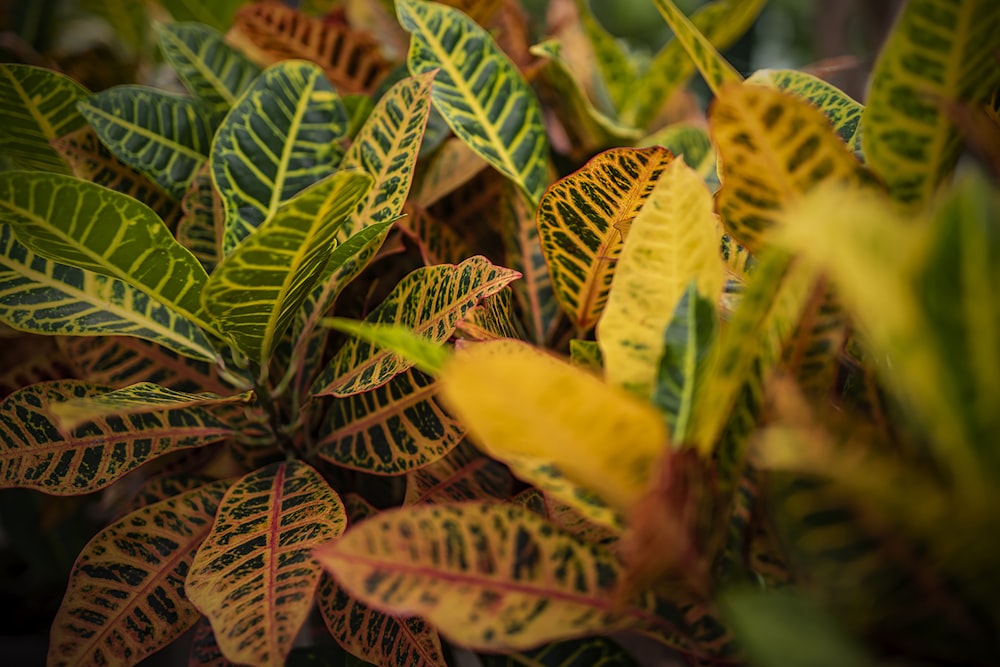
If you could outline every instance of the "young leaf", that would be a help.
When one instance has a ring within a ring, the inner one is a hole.
[[[711,42],[671,0],[652,0],[670,27],[676,38],[683,46],[691,59],[697,67],[711,90],[716,94],[725,83],[741,83],[743,78],[717,51]]]
[[[333,402],[328,414],[327,427],[318,443],[320,457],[340,466],[383,475],[402,474],[440,459],[455,447],[465,434],[463,426],[447,415],[439,404],[437,383],[432,378],[413,368],[396,376],[384,385],[373,390]]]
[[[268,65],[284,60],[299,59],[310,61],[322,67],[324,73],[337,89],[345,93],[372,93],[390,68],[381,55],[379,42],[368,34],[345,25],[310,17],[281,2],[263,1],[246,6],[237,13],[229,37],[255,60]]]
[[[86,121],[76,108],[76,104],[90,95],[88,91],[70,78],[51,70],[19,64],[0,64],[0,150],[17,165],[27,168],[60,173],[69,173],[67,165],[49,145],[51,141],[86,126]]]
[[[226,220],[223,248],[227,255],[241,241],[275,213],[279,206],[310,185],[333,172],[343,153],[337,142],[346,134],[348,121],[343,103],[318,66],[299,61],[278,63],[264,71],[237,102],[217,132],[212,147],[210,161],[215,184],[223,199]]]
[[[453,334],[457,322],[482,299],[498,291],[518,277],[516,272],[492,264],[482,256],[475,256],[458,265],[446,265],[419,268],[400,281],[389,295],[366,318],[365,322],[398,324],[436,343],[444,342]],[[313,388],[318,395],[348,396],[380,386],[397,374],[411,367],[413,363],[366,341],[351,339],[336,354]]]
[[[29,386],[7,397],[0,405],[0,442],[4,443],[0,457],[0,486],[33,488],[55,495],[71,495],[91,492],[105,487],[145,462],[174,451],[206,445],[233,435],[235,428],[216,417],[211,410],[199,407],[173,409],[169,407],[136,415],[126,419],[112,415],[95,419],[91,422],[70,430],[60,429],[55,411],[56,403],[105,393],[111,389],[78,381],[56,381]]]
[[[458,500],[480,500],[486,498],[506,499],[512,494],[514,480],[507,468],[495,460],[482,454],[465,439],[445,457],[426,466],[410,471],[406,477],[405,505],[449,503]]]
[[[42,256],[121,280],[138,288],[154,299],[201,324],[207,322],[202,315],[199,295],[207,279],[205,271],[191,253],[177,242],[152,210],[128,196],[67,176],[37,172],[7,172],[0,175],[0,221],[11,225],[21,243]]]
[[[345,155],[341,167],[361,169],[373,178],[374,185],[365,199],[359,203],[349,222],[337,234],[342,241],[370,224],[396,219],[400,215],[409,192],[412,177],[430,109],[430,87],[434,74],[431,72],[417,77],[407,78],[395,84],[381,98]]]
[[[862,143],[867,161],[888,186],[890,192],[897,200],[916,209],[929,202],[939,184],[952,170],[962,149],[957,132],[944,107],[951,102],[979,103],[987,101],[1000,81],[1000,70],[991,54],[1000,51],[1000,5],[990,0],[972,0],[956,3],[945,0],[906,3],[874,68],[864,119],[865,130]]]
[[[11,225],[0,224],[0,321],[19,330],[48,335],[86,336],[91,335],[129,335],[155,342],[181,355],[210,362],[215,361],[216,353],[206,336],[193,322],[126,283],[119,280],[48,260],[32,252],[16,241]]]
[[[468,502],[446,506],[417,506],[383,512],[350,529],[343,537],[318,549],[315,555],[322,565],[353,596],[376,608],[420,615],[434,624],[445,636],[465,646],[485,650],[527,649],[546,641],[582,635],[623,625],[625,618],[613,611],[612,592],[619,566],[612,554],[598,547],[581,543],[520,506]]]
[[[208,108],[198,101],[142,86],[121,85],[93,95],[78,104],[78,108],[104,143],[121,160],[150,178],[177,200],[182,198],[195,174],[208,157],[212,138]]]
[[[341,318],[325,318],[323,324],[352,335],[395,353],[412,362],[415,367],[428,374],[435,375],[440,371],[450,356],[449,350],[439,343],[433,342],[401,326],[392,324],[373,324]]]
[[[814,106],[789,94],[760,86],[742,85],[727,87],[721,90],[709,113],[712,135],[719,152],[722,169],[722,186],[717,198],[718,210],[728,230],[739,243],[756,253],[766,245],[766,238],[776,223],[779,212],[820,183],[831,181],[857,184],[861,182],[860,165],[851,151],[833,130],[826,116]]]
[[[580,331],[594,327],[604,309],[622,246],[633,220],[648,198],[665,167],[673,160],[673,155],[661,148],[637,149],[621,148],[609,150],[594,157],[583,168],[553,184],[543,196],[536,215],[539,239],[560,305]]]
[[[48,665],[136,664],[181,636],[200,616],[185,594],[184,579],[199,545],[210,531],[216,510],[226,488],[226,483],[220,481],[205,485],[135,511],[103,530],[89,542],[78,558],[70,576],[68,588],[52,627],[48,656]]]
[[[253,665],[282,665],[311,607],[321,571],[310,554],[316,547],[339,536],[346,525],[346,515],[340,499],[317,472],[305,463],[292,461],[273,464],[244,477],[229,488],[221,502],[211,531],[198,551],[186,580],[187,597],[211,620],[216,639],[227,658],[234,662]]]
[[[173,23],[159,26],[157,30],[160,46],[166,59],[177,73],[189,92],[209,106],[214,114],[223,114],[231,108],[260,72],[259,68],[224,42],[222,36],[215,30],[201,23]]]
[[[360,172],[340,171],[291,198],[223,260],[206,283],[202,296],[204,306],[221,328],[249,358],[264,367],[278,340],[291,323],[324,270],[334,244],[337,231],[371,185],[371,178]]]
[[[439,377],[445,402],[467,427],[475,442],[501,461],[526,457],[553,463],[568,479],[599,495],[614,508],[628,509],[644,488],[651,465],[668,443],[664,421],[651,407],[619,389],[607,385],[589,373],[517,341],[497,341],[478,344],[456,353]]]
[[[455,133],[499,171],[519,185],[536,205],[548,181],[548,148],[540,107],[530,87],[515,66],[499,48],[487,32],[459,11],[436,3],[419,0],[399,0],[396,4],[400,24],[413,35],[408,56],[408,66],[414,75],[438,70],[432,90],[433,101]]]
[[[643,398],[649,398],[653,393],[664,348],[664,333],[678,303],[690,283],[694,280],[698,292],[711,302],[716,301],[723,285],[723,269],[719,254],[719,236],[711,197],[700,176],[680,160],[675,160],[665,167],[651,194],[634,221],[617,267],[604,313],[597,327],[597,338],[601,348],[608,383],[626,388]]]

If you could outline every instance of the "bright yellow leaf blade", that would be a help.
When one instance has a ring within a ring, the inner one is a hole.
[[[456,353],[440,375],[443,398],[454,414],[465,423],[475,442],[500,461],[530,458],[551,461],[566,477],[597,494],[616,509],[629,509],[646,486],[649,471],[668,439],[664,422],[653,408],[617,388],[611,387],[587,372],[518,341],[500,340],[476,344]]]
[[[711,196],[700,175],[680,160],[675,160],[665,168],[648,200],[634,220],[619,260],[606,307],[597,328],[597,338],[603,355],[606,378],[611,385],[627,388],[643,398],[652,394],[663,349],[663,334],[684,291],[691,282],[695,282],[699,293],[713,302],[719,298],[724,280],[724,273],[719,251],[720,240]]]

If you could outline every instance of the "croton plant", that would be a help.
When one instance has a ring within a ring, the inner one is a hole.
[[[875,62],[865,107],[817,77],[796,70],[764,70],[745,78],[718,53],[750,28],[764,0],[715,0],[686,17],[670,0],[651,0],[675,35],[659,53],[640,59],[602,29],[586,1],[558,3],[566,20],[544,27],[527,20],[517,0],[262,2],[93,3],[151,65],[172,70],[173,90],[126,84],[93,93],[59,71],[21,64],[0,65],[0,135],[7,169],[0,174],[0,311],[6,364],[0,375],[0,483],[57,497],[88,494],[107,522],[77,556],[49,637],[48,665],[134,665],[185,635],[192,665],[281,665],[306,656],[312,664],[447,665],[460,647],[487,665],[631,665],[641,636],[693,665],[995,664],[1000,644],[1000,366],[1000,150],[1000,4],[993,0],[910,0]],[[712,94],[706,115],[694,113],[686,83],[697,70]]]

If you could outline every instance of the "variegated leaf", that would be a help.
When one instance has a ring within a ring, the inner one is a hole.
[[[401,280],[385,300],[368,315],[366,322],[398,324],[434,342],[444,342],[454,333],[457,322],[482,299],[498,291],[518,277],[515,271],[494,265],[481,256],[475,256],[458,265],[442,265],[417,269]],[[405,360],[366,341],[351,339],[339,350],[315,385],[315,393],[322,395],[348,396],[380,386],[397,374],[412,366],[412,362]]]
[[[588,515],[594,508],[605,507],[592,495],[583,491],[573,504],[564,503],[553,494],[547,494],[537,488],[530,488],[516,495],[511,501],[521,504],[542,516],[562,530],[574,536],[583,542],[604,546],[614,549],[622,535],[623,525],[616,516],[613,526],[605,522],[591,520]],[[596,501],[583,512],[578,506],[584,501]]]
[[[50,141],[51,145],[70,167],[72,175],[80,179],[103,186],[134,198],[151,207],[170,229],[175,229],[182,211],[177,203],[160,187],[143,175],[117,158],[100,140],[92,127],[87,126]]]
[[[620,111],[627,107],[631,88],[639,75],[636,59],[624,48],[621,43],[604,28],[593,14],[588,0],[576,0],[575,4],[583,32],[589,44],[601,89],[606,94],[613,110]]]
[[[202,295],[204,307],[241,351],[264,369],[268,359],[281,336],[290,325],[322,274],[335,244],[336,233],[371,185],[371,178],[361,172],[340,171],[291,198],[223,260],[206,283]]]
[[[0,486],[33,488],[55,495],[70,495],[91,492],[105,487],[128,472],[148,461],[173,451],[202,446],[231,436],[234,432],[233,426],[219,419],[209,410],[199,407],[151,411],[125,419],[110,415],[70,430],[60,429],[54,407],[56,403],[107,393],[111,388],[68,380],[32,385],[9,396],[0,405],[0,439],[4,448],[0,455]]]
[[[179,244],[152,210],[128,196],[68,176],[38,172],[7,172],[0,175],[0,221],[11,225],[19,241],[35,252],[49,259],[66,263],[128,283],[208,329],[213,330],[203,316],[199,298],[207,277],[203,268],[188,250]]]
[[[740,83],[744,78],[722,57],[709,40],[671,0],[652,0],[670,27],[676,38],[682,45],[712,91],[716,94],[722,86],[728,83]]]
[[[450,349],[440,343],[434,342],[404,327],[393,324],[378,324],[342,318],[326,318],[321,322],[325,325],[356,337],[395,353],[411,362],[414,367],[432,376],[438,373],[450,357]]]
[[[633,220],[648,198],[665,167],[673,160],[673,155],[661,148],[638,149],[620,148],[607,151],[594,157],[581,169],[553,184],[546,192],[539,206],[536,218],[541,247],[551,273],[556,295],[560,305],[578,329],[587,330],[595,326],[604,309],[619,256]]]
[[[447,503],[454,501],[490,498],[504,499],[511,495],[514,481],[507,468],[493,459],[481,453],[466,440],[461,443],[445,457],[424,467],[409,472],[406,477],[405,505]]]
[[[193,322],[154,300],[134,287],[119,280],[48,260],[35,254],[16,241],[11,225],[0,224],[0,321],[19,330],[49,335],[88,336],[99,335],[129,335],[155,342],[181,355],[210,362],[215,361],[216,353],[206,336]]]
[[[191,645],[191,651],[187,667],[234,667],[232,663],[225,658],[215,639],[209,619],[202,615],[200,620],[195,623]]]
[[[721,90],[709,113],[711,131],[718,150],[722,167],[722,188],[718,194],[717,208],[728,230],[739,243],[754,252],[763,248],[780,212],[821,182],[861,183],[860,165],[853,153],[835,132],[825,115],[809,103],[780,91],[753,85],[733,85]]]
[[[499,48],[487,32],[461,12],[439,4],[420,0],[399,0],[396,5],[400,24],[413,35],[407,62],[412,73],[421,74],[438,69],[431,92],[434,103],[456,133],[493,166],[523,189],[534,205],[540,198],[548,181],[548,148],[541,110],[532,90],[515,66]]]
[[[664,351],[664,333],[682,296],[690,283],[694,282],[699,293],[714,304],[722,290],[724,273],[719,254],[719,236],[711,197],[700,176],[679,159],[665,167],[646,203],[633,222],[614,276],[606,308],[597,327],[597,339],[601,348],[606,378],[610,384],[629,389],[646,400],[652,395],[656,382],[657,370]]]
[[[224,42],[220,33],[201,23],[174,23],[160,26],[157,31],[160,45],[166,59],[177,73],[190,93],[204,102],[215,115],[223,114],[231,108],[260,72],[256,66]]]
[[[706,127],[699,124],[682,122],[669,125],[654,133],[645,137],[636,144],[637,147],[661,146],[678,158],[682,158],[687,165],[700,174],[713,193],[719,188],[719,182],[716,152]]]
[[[615,509],[629,508],[645,488],[651,465],[669,443],[664,421],[652,407],[618,388],[607,385],[592,374],[516,340],[478,343],[456,352],[439,377],[446,406],[467,426],[474,442],[497,459],[505,462],[525,458],[552,464],[571,481],[596,494]],[[614,444],[624,442],[630,443],[626,449]]]
[[[512,318],[512,291],[509,287],[484,299],[479,305],[475,306],[456,327],[464,339],[481,341],[505,338],[512,338],[519,339],[523,338]]]
[[[53,666],[88,665],[134,665],[178,638],[199,619],[199,613],[185,595],[184,580],[199,545],[211,529],[214,516],[227,484],[215,482],[137,510],[104,529],[90,541],[78,558],[70,575],[68,589],[54,621],[49,643],[48,664]]]
[[[1000,52],[1000,6],[991,0],[928,0],[906,4],[874,67],[864,120],[863,148],[867,161],[888,186],[890,193],[898,200],[916,210],[930,201],[938,186],[951,172],[963,147],[958,134],[944,107],[951,102],[980,103],[988,101],[1000,81],[1000,71],[992,54]]]
[[[411,199],[420,207],[428,207],[460,187],[476,176],[488,163],[463,141],[457,137],[449,137],[441,145],[427,160],[421,162],[422,168],[415,194]]]
[[[208,4],[200,0],[154,0],[167,11],[175,21],[184,22],[198,22],[219,30],[227,30],[232,23],[234,15],[241,5],[247,4],[248,0],[214,0]]]
[[[408,195],[419,149],[430,109],[430,88],[434,73],[405,79],[395,84],[380,99],[345,155],[341,166],[346,169],[353,168],[362,170],[373,178],[374,185],[365,198],[359,203],[350,220],[338,233],[338,238],[344,240],[366,226],[398,218]]]
[[[222,258],[222,241],[224,234],[224,214],[221,199],[215,189],[211,174],[210,165],[205,164],[192,181],[188,191],[181,201],[182,216],[177,225],[176,239],[193,254],[208,272],[212,272]]]
[[[40,382],[76,377],[75,366],[70,357],[60,347],[58,343],[64,340],[73,340],[65,337],[45,337],[15,332],[16,336],[4,337],[0,350],[0,399],[5,398],[18,389]]]
[[[247,5],[237,13],[228,38],[262,65],[271,65],[282,60],[301,59],[316,63],[338,90],[347,93],[372,93],[390,68],[381,54],[378,41],[369,34],[346,25],[308,16],[284,3],[273,1],[263,1]]]
[[[341,466],[384,475],[402,474],[438,460],[449,453],[465,435],[463,426],[444,412],[437,396],[438,388],[433,378],[413,368],[396,376],[379,388],[333,402],[328,413],[327,425],[318,444],[320,457]]]
[[[153,477],[142,484],[140,488],[127,498],[127,502],[121,503],[120,510],[116,518],[120,518],[133,512],[157,503],[183,494],[216,481],[211,477],[201,474],[179,473],[166,472]]]
[[[572,364],[576,366],[593,372],[600,377],[603,377],[603,360],[600,349],[599,344],[595,341],[575,339],[570,339],[570,359]]]
[[[60,173],[69,173],[66,163],[48,144],[53,140],[87,126],[86,121],[76,108],[76,103],[89,97],[89,92],[70,78],[57,72],[42,68],[10,63],[0,65],[0,150],[18,166]]]
[[[214,181],[224,203],[226,220],[223,249],[226,254],[277,211],[279,206],[310,185],[333,172],[343,154],[338,142],[347,132],[348,119],[341,100],[319,67],[302,61],[288,61],[273,66],[264,71],[237,102],[219,129],[213,142],[210,161]]]
[[[212,138],[208,107],[198,101],[142,86],[121,85],[96,94],[77,104],[80,111],[97,133],[103,143],[121,160],[150,178],[178,201],[182,198],[195,174],[208,157]]]
[[[397,225],[402,232],[414,240],[418,246],[425,265],[430,266],[438,264],[459,263],[472,254],[457,233],[448,226],[435,218],[423,208],[410,201],[404,207],[404,217],[400,218]]]
[[[188,598],[210,619],[218,644],[228,659],[241,664],[282,666],[295,638],[310,611],[321,571],[310,555],[315,548],[339,536],[346,525],[346,514],[339,497],[313,468],[302,462],[292,461],[272,464],[242,478],[230,487],[220,504],[212,530],[198,551],[186,580]]]

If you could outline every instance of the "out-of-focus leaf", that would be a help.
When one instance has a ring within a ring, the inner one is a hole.
[[[511,495],[513,488],[513,478],[505,466],[480,452],[466,440],[461,443],[445,457],[426,466],[409,472],[407,476],[405,499],[407,505],[430,503],[447,503],[458,500],[473,500],[487,498],[505,499]]]

